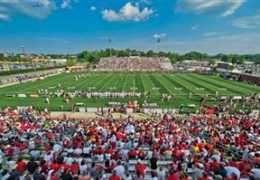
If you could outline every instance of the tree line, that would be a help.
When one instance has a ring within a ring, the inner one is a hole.
[[[210,61],[219,60],[236,64],[242,64],[246,61],[252,61],[260,64],[260,54],[248,55],[228,54],[224,54],[210,55],[206,53],[203,53],[194,51],[183,54],[173,53],[175,52],[151,51],[153,50],[145,51],[141,51],[133,49],[118,50],[116,49],[104,49],[106,50],[90,51],[84,51],[82,52],[77,55],[77,59],[81,62],[97,63],[98,62],[100,58],[105,57],[113,56],[120,57],[139,56],[144,57],[166,57],[170,59],[170,60],[173,64],[184,60],[206,60]]]
[[[148,51],[141,51],[133,49],[118,50],[116,49],[104,49],[106,50],[92,51],[84,51],[80,53],[79,53],[77,57],[80,62],[82,62],[86,61],[90,63],[94,63],[98,62],[100,58],[105,57],[113,56],[118,57],[140,56],[143,57],[165,57],[169,58],[172,63],[175,63],[179,61],[192,59],[201,60],[209,60],[210,56],[204,53],[194,52],[187,53],[183,55],[171,52],[166,52],[160,51],[158,52],[150,50]]]
[[[219,60],[226,62],[229,62],[237,64],[241,64],[247,61],[252,61],[260,64],[260,54],[245,55],[231,54],[223,54],[211,55],[204,53],[194,51],[183,54],[173,53],[175,52],[152,51],[154,50],[143,51],[132,49],[126,49],[122,50],[114,49],[102,49],[104,50],[88,51],[84,51],[77,54],[45,54],[52,58],[65,58],[70,60],[72,59],[78,62],[85,63],[89,63],[93,64],[98,62],[102,57],[107,57],[111,56],[122,57],[136,56],[147,57],[168,57],[173,64],[185,60],[206,60],[210,61]],[[18,55],[18,54],[10,56],[6,56],[0,53],[0,61],[30,62],[31,61]]]
[[[8,56],[6,56],[2,53],[0,53],[0,61],[4,61],[17,62],[25,62],[29,60],[25,58],[20,56],[19,54]]]

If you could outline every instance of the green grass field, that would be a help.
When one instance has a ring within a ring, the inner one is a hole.
[[[11,106],[29,106],[31,105],[40,109],[47,107],[53,110],[58,110],[62,106],[66,109],[70,109],[76,103],[82,102],[88,107],[104,107],[108,105],[108,102],[127,102],[130,100],[136,100],[140,103],[144,103],[144,98],[139,99],[130,97],[122,99],[116,98],[111,99],[107,98],[100,99],[94,98],[89,99],[87,98],[76,97],[67,104],[64,102],[63,98],[50,98],[50,104],[45,103],[44,97],[35,98],[25,97],[27,98],[9,97],[7,96],[21,93],[29,95],[33,93],[37,93],[39,89],[47,89],[51,92],[58,88],[59,83],[63,89],[70,91],[69,89],[74,88],[79,90],[105,92],[109,91],[120,92],[124,91],[129,92],[135,91],[138,92],[150,92],[151,97],[146,100],[149,103],[156,103],[161,107],[173,108],[182,105],[192,104],[199,105],[200,97],[207,94],[215,96],[217,90],[219,96],[226,96],[247,95],[253,93],[260,93],[260,88],[246,84],[228,80],[221,79],[220,77],[194,74],[179,74],[157,73],[90,73],[82,74],[78,81],[75,80],[75,74],[71,73],[69,74],[63,74],[47,78],[33,82],[24,83],[3,88],[0,89],[0,107]],[[168,94],[174,96],[173,100],[165,102],[161,100],[161,94]],[[212,104],[217,103],[213,100],[208,100],[207,103]],[[192,98],[188,97],[191,92],[192,94]]]

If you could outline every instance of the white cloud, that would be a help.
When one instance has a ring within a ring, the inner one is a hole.
[[[165,33],[159,33],[161,34],[155,33],[153,36],[153,38],[157,39],[161,39],[166,37],[168,35]]]
[[[12,16],[23,15],[28,16],[40,19],[42,19],[46,17],[54,10],[61,8],[61,9],[65,9],[70,7],[72,2],[77,2],[77,0],[62,0],[60,5],[57,6],[57,5],[56,1],[52,0],[0,0],[0,16],[1,14],[0,20],[4,20],[14,17]]]
[[[61,5],[62,10],[63,9],[70,8],[71,0],[63,0],[62,4]]]
[[[172,39],[167,41],[160,46],[165,50],[173,50],[173,49],[178,52],[184,52],[195,51],[206,52],[211,54],[224,53],[229,53],[248,54],[252,54],[259,53],[260,49],[259,45],[258,47],[260,41],[260,37],[258,33],[250,32],[246,32],[248,33],[241,33],[227,34],[216,35],[198,39],[186,40],[176,39]]]
[[[6,14],[0,13],[0,20],[8,20],[9,18],[10,17]]]
[[[245,0],[229,0],[229,6],[226,10],[226,11],[221,15],[225,17],[231,15],[235,13],[237,9],[238,9],[247,1]]]
[[[260,14],[256,14],[258,15],[243,17],[239,18],[235,20],[234,20],[232,24],[236,27],[245,29],[249,29],[260,28]]]
[[[245,0],[178,0],[176,10],[179,11],[185,11],[183,12],[189,11],[197,13],[202,13],[218,9],[219,11],[221,8],[221,16],[225,17],[233,14],[247,1]]]
[[[116,10],[106,9],[102,11],[102,18],[108,21],[136,21],[136,22],[145,20],[150,18],[151,16],[154,12],[153,10],[147,7],[141,9],[138,4],[135,4],[135,5],[130,2],[127,2],[118,12],[114,11]]]
[[[199,29],[199,25],[193,25],[191,28],[191,30],[195,31],[195,30]]]
[[[37,18],[42,19],[40,18],[44,18],[49,15],[49,14],[55,7],[55,3],[50,0],[23,0],[25,1],[19,0],[0,0],[0,12],[2,15],[2,17],[11,17],[14,15],[20,14]],[[4,12],[3,10],[4,8]]]
[[[8,13],[7,8],[0,6],[0,20],[8,20],[10,18]]]
[[[97,8],[94,6],[92,6],[88,9],[90,9],[90,11],[96,11]]]
[[[206,37],[211,37],[219,35],[219,33],[217,32],[208,32],[203,35]]]
[[[206,52],[210,54],[226,53],[229,54],[235,53],[242,54],[256,54],[260,52],[260,45],[259,47],[260,38],[259,33],[255,32],[235,33],[230,33],[218,32],[217,31],[218,35],[209,37],[205,37],[205,36],[197,38],[176,36],[172,37],[173,36],[168,36],[167,40],[160,44],[160,46],[155,46],[152,38],[148,36],[135,36],[135,38],[131,38],[127,41],[123,41],[119,40],[114,41],[113,46],[115,48],[125,49],[126,48],[133,48],[143,50],[148,50],[150,49],[166,51],[172,51],[182,53],[193,51]],[[95,43],[99,45],[103,43],[101,43]]]
[[[150,0],[140,0],[140,3],[148,4],[152,4],[152,1]]]

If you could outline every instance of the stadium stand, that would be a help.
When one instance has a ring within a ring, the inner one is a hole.
[[[0,79],[0,87],[4,87],[6,85],[11,85],[16,83],[27,82],[31,80],[36,79],[42,78],[54,75],[56,75],[62,72],[63,71],[60,67],[60,69],[55,69],[39,71],[31,72],[22,74],[18,74],[5,76],[1,76]]]
[[[167,58],[157,57],[145,57],[133,56],[131,57],[109,57],[101,58],[99,63],[96,66],[96,70],[101,71],[151,71],[149,72],[156,71],[168,71],[173,69],[172,65],[171,64]]]
[[[226,113],[224,117],[215,116],[214,111],[211,117],[205,114],[177,116],[164,114],[145,120],[138,120],[130,117],[126,119],[100,118],[85,120],[71,119],[65,116],[58,119],[51,119],[48,113],[40,113],[30,108],[25,109],[19,112],[15,109],[6,108],[0,112],[0,180],[14,179],[57,180],[71,180],[75,179],[84,180],[96,179],[105,180],[119,180],[124,179],[145,180],[185,180],[194,179],[199,180],[222,179],[226,180],[255,179],[260,179],[260,153],[259,149],[260,133],[259,119],[250,118],[247,114],[236,113],[231,116]]]

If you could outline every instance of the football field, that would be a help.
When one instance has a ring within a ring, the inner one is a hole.
[[[260,93],[260,88],[243,83],[229,80],[225,80],[216,76],[193,74],[181,74],[159,73],[83,73],[79,74],[75,73],[64,73],[59,75],[31,82],[23,83],[6,87],[0,89],[0,107],[13,106],[33,106],[42,109],[46,107],[53,110],[58,110],[61,108],[68,110],[77,103],[84,104],[85,107],[107,107],[109,102],[119,102],[126,103],[129,101],[138,101],[139,104],[148,103],[156,103],[159,107],[168,108],[180,107],[182,105],[194,104],[198,105],[202,96],[207,96],[209,97],[206,103],[211,104],[217,103],[216,102],[213,97],[249,95],[253,93]],[[87,92],[131,92],[142,93],[141,97],[136,97],[114,98],[113,97],[101,98],[74,97],[67,104],[62,97],[57,97],[53,95],[55,91],[62,89],[66,92],[74,92],[77,90]],[[45,102],[47,97],[39,94],[39,90],[44,91],[48,91],[49,97],[49,104]],[[162,95],[164,94],[171,97],[173,98],[167,101],[162,100]],[[144,94],[149,94],[149,96],[145,96]],[[30,97],[35,94],[37,96]]]

